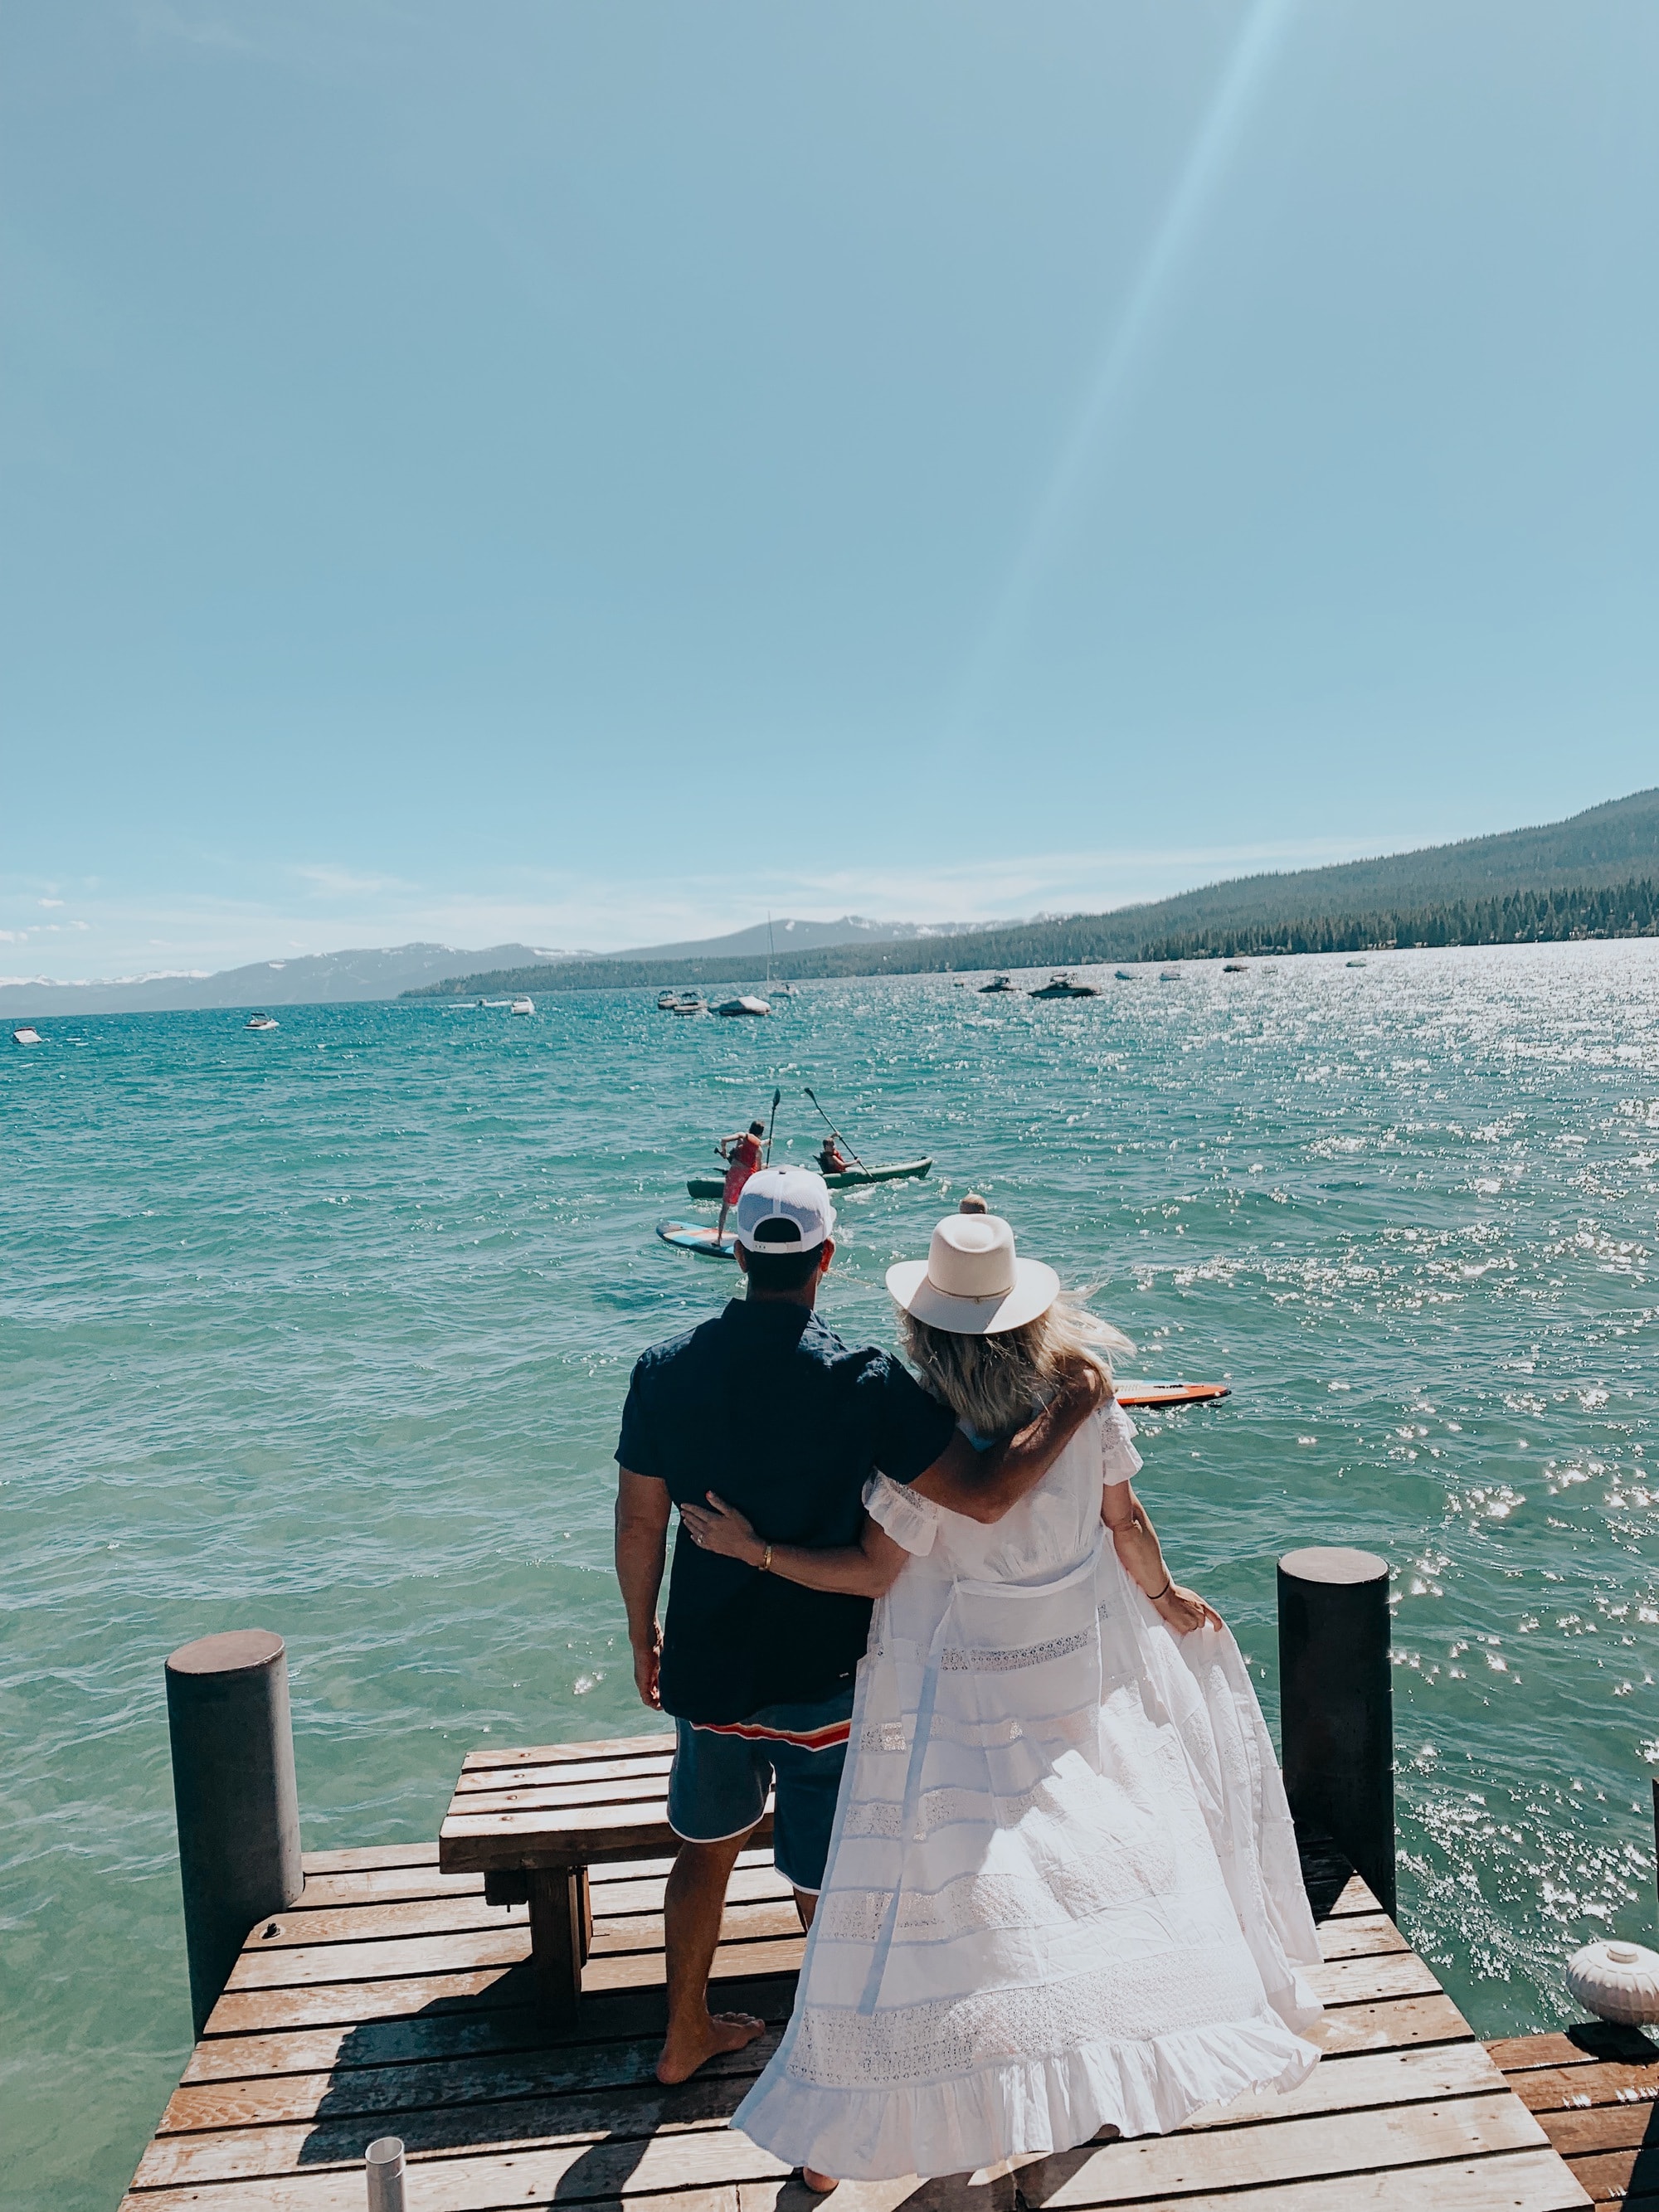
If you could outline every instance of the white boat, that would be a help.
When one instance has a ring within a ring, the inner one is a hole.
[[[708,1011],[706,1000],[698,994],[685,994],[672,1001],[667,1010],[677,1018],[685,1018],[701,1016]]]
[[[536,1011],[533,1000],[529,995],[520,995],[511,1002],[509,1011],[512,1015],[525,1016],[533,1015]]]
[[[264,1012],[255,1012],[244,1025],[249,1030],[276,1030],[280,1025],[276,1019]]]
[[[766,1000],[750,994],[742,994],[715,1006],[712,1010],[716,1015],[726,1018],[757,1018],[769,1015],[772,1010]]]
[[[42,1042],[40,1034],[33,1026],[25,1025],[15,1029],[12,1033],[14,1042],[20,1046],[32,1046]]]

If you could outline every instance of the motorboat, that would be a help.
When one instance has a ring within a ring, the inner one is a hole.
[[[256,1012],[251,1016],[244,1026],[248,1030],[260,1031],[276,1030],[280,1025],[277,1020],[266,1012]]]
[[[37,1045],[42,1042],[40,1033],[33,1026],[25,1025],[14,1029],[12,1035],[15,1044],[25,1047]]]
[[[677,1002],[677,994],[672,991],[665,990],[659,994],[656,1003],[659,1010],[667,1012],[672,1011]]]
[[[1345,964],[1350,969],[1360,969],[1365,967],[1367,963],[1363,958],[1350,958]]]
[[[769,1015],[772,1010],[768,1001],[753,994],[741,994],[715,1006],[711,1009],[714,1014],[725,1018],[758,1018]]]
[[[1160,970],[1158,981],[1164,982],[1176,982],[1181,980],[1179,969],[1172,968]]]
[[[533,1000],[528,994],[519,996],[512,1000],[509,1008],[510,1013],[516,1016],[530,1016],[534,1014],[536,1010]]]
[[[706,1014],[708,1011],[706,1000],[698,994],[686,994],[671,1004],[669,1010],[677,1018],[696,1017]]]
[[[979,987],[980,994],[1014,994],[1017,988],[1007,974],[999,974],[984,985]]]
[[[1131,970],[1122,968],[1119,968],[1115,971],[1115,980],[1127,981],[1134,980]]]
[[[1070,974],[1055,974],[1048,984],[1031,992],[1030,995],[1037,1000],[1091,998],[1100,996],[1097,986],[1080,981]]]
[[[1226,974],[1240,974],[1247,972],[1247,963],[1241,962],[1231,962],[1224,964],[1223,972]]]

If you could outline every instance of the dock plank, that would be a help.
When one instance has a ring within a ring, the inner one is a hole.
[[[1595,2203],[1659,2212],[1659,2043],[1640,2029],[1589,2021],[1561,2032],[1496,2040],[1487,2047],[1516,2094],[1538,2118],[1553,2146]]]
[[[505,1747],[469,1757],[459,1812],[445,1826],[447,1855],[458,1823],[486,1830],[465,1872],[443,1873],[434,1844],[307,1854],[306,1893],[253,1931],[124,2199],[127,2212],[362,2212],[362,2148],[380,2132],[403,2136],[416,2212],[486,2212],[540,2205],[602,2212],[807,2212],[815,2199],[727,2123],[787,2021],[803,1945],[792,1898],[763,1843],[744,1851],[732,1887],[715,1970],[724,2000],[763,2014],[766,2036],[672,2090],[653,2078],[664,2011],[661,1910],[669,1868],[659,1814],[671,1740],[655,1736],[564,1747]],[[1201,2112],[1174,2135],[1086,2146],[968,2190],[965,2177],[842,2186],[834,2212],[1571,2212],[1593,2201],[1580,2184],[1643,2186],[1650,2075],[1639,2051],[1592,2058],[1566,2039],[1516,2064],[1519,2097],[1377,1899],[1324,1848],[1317,1868],[1324,1962],[1310,1974],[1328,2009],[1316,2032],[1324,2062],[1298,2089]],[[593,1934],[578,2027],[556,2033],[535,2005],[525,1908],[487,1905],[481,1867],[509,1864],[514,1811],[545,1794],[556,1803],[638,1805],[646,1837],[629,1855],[591,1870]],[[1571,2154],[1565,2163],[1547,2140],[1559,2121]]]
[[[1149,2197],[1223,2187],[1233,2189],[1462,2160],[1502,2151],[1547,2147],[1541,2127],[1502,2087],[1490,2094],[1387,2111],[1267,2121],[1249,2128],[1131,2139],[1052,2158],[1020,2169],[1020,2191],[1035,2212],[1084,2212],[1084,2208],[1138,2203]]]
[[[676,1740],[674,1733],[659,1731],[647,1735],[538,1747],[507,1747],[474,1750],[464,1758],[461,1771],[467,1774],[505,1765],[580,1763],[590,1760],[660,1756],[673,1753]]]

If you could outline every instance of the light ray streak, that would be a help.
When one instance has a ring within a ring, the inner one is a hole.
[[[963,678],[953,726],[959,735],[971,731],[981,717],[995,678],[1028,625],[1040,585],[1058,550],[1081,494],[1099,465],[1103,447],[1135,361],[1178,269],[1200,230],[1207,206],[1238,144],[1296,0],[1254,0],[1169,203],[1119,313],[1109,326],[1095,371]]]

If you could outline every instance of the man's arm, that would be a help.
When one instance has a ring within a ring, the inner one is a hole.
[[[957,1430],[945,1452],[909,1486],[915,1493],[982,1523],[996,1522],[1036,1486],[1085,1419],[1107,1401],[1109,1388],[1103,1374],[1091,1363],[1028,1425],[1004,1443],[981,1453]]]
[[[649,1708],[660,1711],[659,1680],[662,1636],[656,1610],[665,1566],[671,1501],[666,1484],[621,1468],[615,1517],[615,1565],[627,1614],[635,1682],[642,1700]]]

